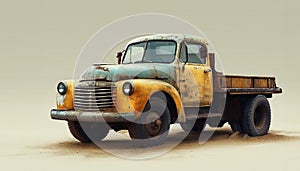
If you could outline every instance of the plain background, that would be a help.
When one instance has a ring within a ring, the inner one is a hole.
[[[258,75],[266,75],[276,76],[278,86],[282,87],[284,92],[282,95],[276,95],[271,101],[274,119],[273,117],[272,129],[300,131],[298,126],[300,117],[298,112],[300,79],[298,75],[299,71],[299,58],[300,24],[299,20],[300,14],[299,3],[295,0],[256,0],[246,1],[236,0],[218,1],[214,0],[208,1],[173,1],[169,0],[161,1],[118,1],[114,0],[106,1],[59,1],[55,0],[47,1],[43,0],[13,1],[0,1],[0,74],[1,82],[0,86],[1,126],[1,162],[8,164],[3,166],[21,168],[23,164],[28,166],[42,166],[47,161],[38,163],[31,159],[21,160],[17,159],[13,156],[26,153],[23,147],[44,139],[47,141],[53,138],[56,142],[65,135],[69,135],[63,122],[52,122],[49,117],[49,110],[55,106],[56,85],[59,80],[72,78],[75,64],[80,51],[84,44],[95,32],[113,21],[126,16],[142,13],[162,13],[172,15],[184,19],[200,29],[209,39],[220,54],[225,71],[231,74]],[[59,138],[55,137],[58,129],[64,133]],[[50,157],[49,162],[54,165],[56,159]],[[20,166],[13,166],[15,162],[22,162]],[[299,147],[294,150],[299,151]]]

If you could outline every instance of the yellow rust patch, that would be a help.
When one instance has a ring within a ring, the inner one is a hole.
[[[197,64],[186,64],[184,70],[182,66],[181,68],[180,83],[180,88],[181,96],[183,103],[185,106],[196,107],[200,107],[207,106],[211,105],[213,97],[212,76],[212,72],[205,73],[204,71],[208,69],[210,69],[209,65]]]
[[[173,99],[175,103],[178,114],[178,121],[180,122],[184,122],[185,120],[184,112],[182,103],[181,102],[180,96],[175,88],[171,85],[165,82],[159,80],[141,79],[133,79],[135,80],[131,80],[134,85],[134,92],[131,96],[127,96],[123,93],[122,89],[123,83],[126,81],[121,81],[116,84],[117,86],[116,104],[116,108],[119,113],[124,113],[131,112],[135,113],[135,114],[138,118],[146,105],[148,103],[147,102],[153,93],[160,91],[161,91],[170,95]]]

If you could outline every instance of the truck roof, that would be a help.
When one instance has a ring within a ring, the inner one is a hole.
[[[177,42],[178,43],[182,42],[183,40],[188,41],[194,41],[203,43],[207,45],[208,44],[204,38],[198,36],[186,34],[178,34],[169,33],[165,34],[155,34],[139,37],[134,39],[130,41],[129,41],[127,45],[138,42],[146,41],[151,40],[173,40]]]

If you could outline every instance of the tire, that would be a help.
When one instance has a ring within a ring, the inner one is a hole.
[[[269,130],[271,121],[271,112],[269,103],[266,97],[262,95],[259,95],[254,98],[250,99],[246,104],[243,113],[241,121],[242,123],[242,131],[250,136],[259,136],[267,134]]]
[[[203,119],[197,119],[196,121],[192,120],[190,120],[185,123],[180,123],[181,128],[186,132],[195,132],[199,133],[203,130],[205,126],[205,121],[207,120]]]
[[[242,128],[240,121],[236,120],[231,120],[233,121],[229,121],[228,123],[230,126],[233,132],[234,134],[234,132],[238,132],[243,133]]]
[[[149,146],[159,145],[164,143],[167,137],[170,127],[170,111],[167,106],[167,102],[163,100],[159,97],[151,97],[151,106],[149,102],[145,108],[138,121],[138,123],[132,123],[132,124],[129,128],[129,134],[132,139],[139,145],[144,147]]]
[[[109,128],[106,126],[100,123],[80,123],[76,121],[68,121],[68,126],[71,133],[76,139],[83,143],[97,142],[100,141],[106,137],[109,131]]]

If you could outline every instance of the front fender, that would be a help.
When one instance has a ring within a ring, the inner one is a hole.
[[[143,79],[131,79],[133,80],[128,80],[126,81],[131,81],[134,85],[134,92],[132,95],[128,96],[125,95],[122,90],[122,87],[125,81],[120,81],[116,83],[117,90],[116,93],[116,108],[119,114],[120,113],[126,113],[131,112],[135,113],[136,117],[139,117],[140,115],[147,103],[152,94],[159,91],[166,93],[172,97],[175,103],[178,115],[178,122],[185,122],[185,115],[183,105],[179,94],[177,90],[171,85],[165,82],[159,80]]]

